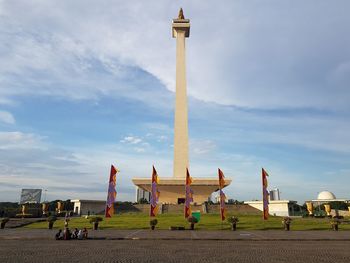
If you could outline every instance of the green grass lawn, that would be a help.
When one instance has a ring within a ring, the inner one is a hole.
[[[149,217],[147,214],[137,213],[125,213],[116,215],[111,218],[103,220],[98,226],[102,229],[149,229]],[[282,217],[278,217],[270,216],[268,221],[263,221],[261,215],[234,215],[239,217],[239,222],[237,225],[237,230],[265,230],[282,229]],[[319,219],[315,218],[294,218],[291,225],[291,230],[329,230],[331,226],[328,218]],[[219,214],[202,214],[200,222],[194,227],[199,230],[211,230],[230,229],[230,225],[225,221],[222,225]],[[184,218],[182,214],[162,214],[157,217],[158,221],[157,229],[169,229],[170,226],[182,226],[189,227],[189,223]],[[92,228],[92,226],[86,218],[82,217],[78,218],[71,218],[69,225],[70,228],[84,228],[82,227]],[[26,226],[23,228],[40,229],[48,228],[48,222],[38,222]],[[62,219],[55,222],[54,227],[56,229],[64,227],[64,220]],[[344,224],[339,226],[339,230],[350,230],[350,224]]]

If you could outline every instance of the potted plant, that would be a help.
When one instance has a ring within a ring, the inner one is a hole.
[[[237,217],[233,216],[228,218],[227,217],[227,222],[231,224],[231,229],[232,231],[236,231],[236,226],[239,221],[239,219]]]
[[[337,218],[332,218],[330,221],[331,227],[332,225],[332,230],[334,231],[338,231],[338,227],[340,223],[339,219]]]
[[[1,224],[1,229],[4,229],[5,228],[5,224],[9,221],[9,218],[5,217],[7,218],[3,218],[0,220]]]
[[[150,222],[151,229],[154,230],[156,225],[157,225],[158,221],[157,219],[151,219]]]
[[[282,221],[283,227],[284,225],[284,230],[287,231],[291,230],[290,229],[290,225],[292,220],[290,217],[284,217]]]
[[[93,230],[97,230],[98,228],[99,222],[103,221],[103,218],[101,217],[90,217],[89,220],[89,222],[93,224]]]
[[[191,216],[190,215],[187,219],[190,224],[191,231],[192,230],[194,230],[194,226],[197,222],[198,224],[198,219],[195,217]]]
[[[48,228],[51,229],[53,228],[54,223],[57,219],[57,217],[55,216],[49,216],[47,219],[48,224]]]

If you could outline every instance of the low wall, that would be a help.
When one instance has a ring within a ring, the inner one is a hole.
[[[239,205],[231,204],[226,204],[227,213],[232,214],[260,215],[261,211],[248,205],[244,204]],[[150,208],[150,204],[129,204],[127,205],[121,204],[115,206],[115,213],[126,213],[130,212],[149,213]],[[206,205],[192,205],[191,207],[192,211],[199,211],[202,213],[216,213],[216,214],[220,213],[220,205],[216,204],[210,205]],[[159,207],[162,213],[183,213],[184,209],[184,205],[164,204]]]
[[[225,205],[227,212],[227,213],[232,214],[254,215],[261,215],[261,211],[253,207],[246,204],[227,204]],[[208,205],[208,213],[219,213],[220,211],[220,205],[216,204],[212,205]]]
[[[167,204],[163,204],[162,207],[162,213],[183,213],[184,211],[184,205]],[[203,213],[205,212],[205,208],[201,205],[192,205],[191,208],[192,211],[201,211],[199,212]]]
[[[335,211],[333,208],[331,211],[331,215],[334,216],[338,214],[340,216],[350,216],[350,211],[343,210],[339,210]]]

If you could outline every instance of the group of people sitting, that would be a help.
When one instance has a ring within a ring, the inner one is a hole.
[[[88,237],[88,230],[85,228],[79,230],[76,228],[72,231],[67,227],[65,227],[63,231],[60,228],[59,231],[56,233],[55,238],[57,240],[63,240],[78,239],[80,240],[89,238]]]

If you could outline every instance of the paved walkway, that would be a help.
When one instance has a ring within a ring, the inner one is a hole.
[[[265,241],[271,240],[312,241],[324,240],[327,241],[350,241],[350,231],[278,231],[274,230],[260,231],[229,231],[225,230],[221,231],[210,231],[196,230],[192,231],[188,230],[179,231],[161,230],[113,230],[103,229],[105,230],[89,231],[89,238],[103,240],[101,239],[114,240],[242,240]],[[11,240],[45,239],[48,240],[53,239],[57,230],[39,229],[26,229],[20,228],[18,229],[4,229],[0,231],[0,239]]]
[[[350,241],[279,241],[271,240],[267,241],[235,240],[224,241],[212,240],[81,240],[64,241],[46,240],[7,240],[0,240],[0,262],[3,263],[26,263],[41,262],[45,263],[74,262],[152,262],[156,263],[163,262],[200,263],[211,262],[232,262],[237,263],[241,262],[272,263],[290,262],[327,263],[333,262],[340,263],[350,263]]]
[[[218,262],[255,262],[260,263],[289,262],[330,263],[328,262],[350,263],[350,231],[266,231],[192,231],[188,230],[182,231],[158,230],[101,230],[89,232],[89,240],[54,240],[54,236],[57,230],[40,229],[36,230],[19,228],[20,229],[8,229],[0,230],[0,263],[35,262],[55,263],[62,262],[187,262],[193,263]]]

